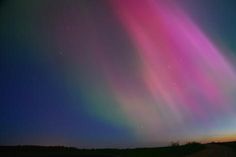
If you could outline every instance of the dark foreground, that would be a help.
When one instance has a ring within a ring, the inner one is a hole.
[[[0,156],[3,157],[32,157],[46,156],[75,157],[209,157],[236,157],[235,153],[236,151],[236,142],[230,142],[226,143],[202,144],[194,143],[188,144],[181,146],[175,146],[155,148],[148,148],[126,149],[80,149],[64,147],[54,147],[32,146],[0,146]]]

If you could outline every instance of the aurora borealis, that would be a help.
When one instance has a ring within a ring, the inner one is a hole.
[[[7,1],[1,1],[0,26],[1,55],[0,60],[1,85],[0,108],[0,145],[28,144],[51,145],[63,145],[90,148],[99,147],[143,147],[168,145],[172,141],[178,141],[182,142],[195,141],[206,142],[213,141],[236,140],[236,67],[235,62],[236,56],[236,29],[235,2],[231,0],[222,1],[218,0],[136,0],[36,0]]]

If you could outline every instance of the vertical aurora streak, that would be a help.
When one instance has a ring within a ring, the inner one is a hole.
[[[145,138],[152,139],[156,136],[158,141],[158,131],[162,129],[167,130],[175,125],[180,127],[193,123],[196,118],[204,129],[210,122],[218,119],[220,115],[230,116],[234,114],[235,108],[235,100],[232,93],[235,93],[235,85],[236,77],[234,69],[220,51],[213,43],[178,7],[174,5],[173,1],[136,1],[132,0],[128,1],[112,1],[114,8],[127,31],[135,46],[140,60],[140,66],[139,71],[145,85],[143,91],[147,91],[152,97],[147,99],[136,91],[127,94],[126,84],[123,85],[123,90],[117,90],[118,86],[122,88],[120,84],[113,89],[121,103],[123,110],[139,125],[143,125],[145,129],[136,129],[145,134]],[[172,115],[170,119],[169,115]]]

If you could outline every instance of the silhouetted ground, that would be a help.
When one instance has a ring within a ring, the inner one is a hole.
[[[226,142],[222,143],[218,143],[218,144],[223,145],[229,147],[235,151],[236,153],[236,142]]]
[[[155,148],[148,148],[126,149],[80,149],[64,147],[54,147],[32,146],[0,146],[0,157],[26,157],[53,156],[57,156],[64,157],[62,156],[71,157],[69,156],[78,157],[187,157],[227,157],[236,157],[234,152],[236,149],[236,142],[230,142],[228,143],[206,144],[206,145],[195,143],[188,144],[183,146],[175,146]]]
[[[236,155],[232,148],[222,145],[218,144],[208,144],[207,146],[206,144],[206,149],[203,150],[188,156],[189,157],[236,157]]]

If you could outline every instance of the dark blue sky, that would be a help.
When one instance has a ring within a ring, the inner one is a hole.
[[[114,52],[109,54],[119,66],[124,67],[121,75],[134,67],[122,65],[131,62],[129,59],[136,50],[133,45],[127,37],[123,27],[118,21],[108,4],[104,1],[70,1],[66,2],[62,0],[50,2],[44,1],[17,0],[9,1],[5,0],[0,3],[0,93],[0,145],[32,144],[47,145],[64,145],[82,147],[123,147],[150,146],[147,141],[138,138],[133,128],[129,125],[132,121],[121,113],[114,105],[119,103],[111,98],[104,98],[102,94],[104,89],[99,89],[103,86],[100,71],[95,71],[91,74],[87,74],[87,70],[92,67],[84,68],[82,63],[74,64],[74,57],[69,58],[63,54],[72,51],[71,53],[77,53],[75,47],[80,50],[79,55],[86,53],[94,49],[90,47],[102,48],[96,44],[89,44],[95,41],[92,36],[94,32],[100,35],[99,39],[110,43],[110,47],[109,52],[114,49]],[[226,55],[231,54],[236,54],[236,49],[235,45],[236,41],[236,2],[232,0],[182,0],[179,4],[194,22],[198,24],[207,35],[219,42],[230,50]],[[67,41],[66,36],[63,40],[57,39],[65,35],[72,36],[71,40],[76,42]],[[92,83],[87,80],[81,81],[77,84],[75,82],[91,75]],[[92,86],[96,84],[90,94],[85,94],[87,92],[90,82]],[[155,142],[159,145],[167,144],[170,140],[162,140]],[[105,102],[115,102],[113,106],[100,105]],[[110,95],[114,94],[108,90],[104,90],[104,95]],[[103,60],[97,56],[93,56],[94,60],[93,65],[99,59]],[[72,30],[67,35],[62,29]],[[76,28],[71,27],[68,23],[74,24]],[[66,46],[59,45],[63,41]],[[97,93],[102,95],[97,99]],[[136,74],[129,73],[130,77]],[[117,49],[122,50],[119,54]],[[91,33],[91,29],[96,31]],[[80,56],[73,55],[75,58]],[[81,73],[85,74],[83,77]],[[75,74],[79,71],[78,75]]]

